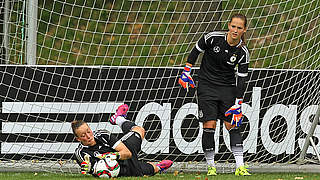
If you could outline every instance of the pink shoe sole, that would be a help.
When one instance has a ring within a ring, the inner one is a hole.
[[[122,104],[124,105],[120,105],[117,109],[115,114],[111,116],[111,119],[110,117],[109,121],[112,125],[116,125],[116,120],[118,116],[123,116],[125,117],[129,108],[127,104]]]
[[[160,171],[158,172],[162,173],[163,172],[172,166],[173,162],[174,161],[168,160],[163,160],[157,164],[155,165],[158,166],[160,169]]]

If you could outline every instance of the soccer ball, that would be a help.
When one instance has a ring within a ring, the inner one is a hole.
[[[101,178],[106,178],[117,177],[120,171],[120,167],[117,161],[107,158],[106,159],[102,159],[97,162],[94,166],[94,174]]]

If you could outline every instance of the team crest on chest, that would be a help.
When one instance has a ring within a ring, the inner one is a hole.
[[[227,64],[234,65],[234,63],[236,60],[237,59],[237,55],[235,54],[233,54],[230,58],[230,62],[226,62],[229,63]]]
[[[220,47],[219,46],[215,46],[213,49],[213,50],[215,53],[219,53],[220,51]]]
[[[234,53],[230,58],[230,62],[234,63],[236,61],[237,57],[236,53],[235,55]]]
[[[101,155],[101,153],[97,151],[94,151],[94,156],[96,157],[100,155]]]

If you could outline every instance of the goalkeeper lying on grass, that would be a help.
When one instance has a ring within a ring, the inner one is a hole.
[[[163,172],[171,166],[173,162],[170,160],[164,160],[156,164],[149,163],[138,160],[138,153],[141,149],[141,144],[145,134],[144,128],[136,125],[132,122],[125,119],[129,107],[126,104],[119,106],[115,114],[109,120],[112,125],[119,125],[125,135],[120,139],[118,139],[108,131],[104,130],[100,130],[93,133],[87,123],[82,120],[76,120],[71,123],[72,129],[75,136],[80,143],[78,147],[75,151],[76,161],[80,165],[82,174],[91,174],[95,176],[103,176],[103,173],[94,173],[94,165],[100,160],[106,158],[111,158],[117,160],[120,166],[120,172],[118,176],[136,176],[153,175],[159,172]]]

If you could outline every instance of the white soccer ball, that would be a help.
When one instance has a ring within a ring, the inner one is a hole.
[[[94,174],[101,178],[108,178],[117,177],[120,171],[120,167],[117,161],[107,158],[105,159],[99,160],[94,166]]]

